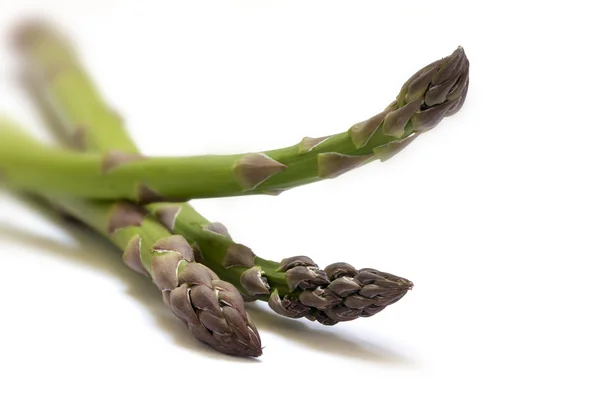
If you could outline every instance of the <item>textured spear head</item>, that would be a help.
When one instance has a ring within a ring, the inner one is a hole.
[[[404,85],[396,99],[398,109],[394,112],[398,114],[401,109],[407,107],[413,114],[410,118],[413,129],[417,132],[423,132],[433,128],[446,116],[454,115],[462,106],[468,93],[469,75],[469,62],[462,47],[458,47],[451,55],[428,65],[412,76]],[[386,116],[386,120],[394,120],[393,115],[390,117]]]
[[[261,340],[255,325],[245,311],[243,298],[238,290],[228,282],[220,280],[216,274],[204,265],[194,262],[194,251],[182,236],[173,235],[161,239],[154,244],[151,266],[153,280],[162,292],[164,301],[174,314],[186,324],[195,337],[223,353],[241,356],[259,357],[262,353]]]
[[[469,62],[462,47],[458,47],[450,56],[443,58],[428,65],[417,72],[404,84],[396,99],[383,111],[369,119],[356,124],[349,130],[350,136],[355,146],[359,148],[365,146],[381,125],[383,135],[395,137],[399,139],[375,148],[374,152],[377,157],[383,161],[387,160],[404,148],[421,133],[429,130],[436,126],[444,117],[452,115],[461,108],[467,95],[469,79]]]
[[[402,298],[413,286],[411,281],[391,274],[372,269],[362,269],[358,270],[346,263],[341,262],[332,264],[322,270],[309,258],[304,256],[298,256],[285,259],[280,263],[279,271],[285,272],[286,280],[291,290],[297,290],[294,293],[281,297],[277,290],[273,291],[269,299],[269,306],[277,313],[290,318],[299,318],[303,317],[327,325],[333,325],[339,322],[348,321],[361,317],[369,317],[374,315]]]
[[[261,341],[257,330],[252,321],[245,311],[243,298],[237,289],[228,282],[220,280],[216,274],[202,264],[196,263],[188,263],[179,274],[180,285],[171,291],[168,297],[171,308],[175,314],[186,323],[191,331],[197,338],[224,353],[240,356],[259,357],[262,353]]]
[[[331,282],[328,288],[331,293],[339,297],[339,303],[333,307],[319,309],[320,313],[324,314],[329,318],[323,319],[329,323],[333,321],[337,322],[348,321],[361,317],[369,317],[384,309],[385,307],[398,301],[413,287],[413,283],[406,279],[373,269],[363,269],[357,270],[347,263],[334,263],[324,269]],[[319,315],[315,315],[318,321]]]

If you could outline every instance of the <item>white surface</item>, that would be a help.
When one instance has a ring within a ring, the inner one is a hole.
[[[266,149],[296,143],[301,137],[336,133],[380,110],[393,99],[403,82],[417,69],[463,45],[471,61],[471,88],[464,108],[386,164],[375,163],[333,181],[306,186],[275,197],[254,197],[194,202],[207,217],[224,222],[237,240],[250,244],[257,254],[273,259],[307,253],[323,266],[339,260],[396,273],[414,280],[416,289],[381,315],[329,328],[276,317],[263,306],[250,306],[266,347],[259,362],[224,357],[198,344],[165,309],[152,285],[122,266],[117,252],[97,243],[94,236],[3,194],[0,199],[0,399],[89,399],[243,398],[570,399],[599,399],[600,354],[598,318],[600,267],[598,80],[597,12],[589,1],[552,2],[504,1],[499,5],[464,1],[390,2],[184,1],[2,1],[0,8],[1,54],[1,112],[17,117],[41,137],[44,129],[14,81],[13,60],[5,37],[11,25],[31,11],[52,16],[75,36],[80,50],[104,93],[125,116],[134,136],[148,154],[186,154]]]

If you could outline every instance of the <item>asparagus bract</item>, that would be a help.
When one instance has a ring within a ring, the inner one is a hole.
[[[372,315],[401,298],[412,287],[412,283],[405,279],[373,270],[356,270],[347,264],[338,263],[321,271],[313,261],[303,256],[293,257],[277,262],[257,257],[247,246],[234,242],[223,225],[210,222],[186,203],[155,203],[145,207],[172,232],[186,237],[196,250],[197,257],[223,279],[234,284],[246,297],[268,301],[272,309],[285,316],[296,318],[305,317],[330,325],[339,322]],[[122,121],[105,103],[98,94],[90,79],[66,43],[57,35],[35,26],[29,26],[20,34],[39,44],[26,53],[26,66],[30,74],[30,82],[39,107],[47,108],[52,117],[60,119],[62,130],[76,147],[89,151],[120,150],[126,152],[120,157],[112,157],[112,165],[140,158],[137,147],[124,128]],[[54,84],[52,80],[39,79],[39,73],[31,77],[31,71],[52,71],[52,65],[70,65],[69,69],[62,76],[60,85]],[[82,140],[81,129],[72,129],[77,126],[86,126],[85,140]],[[34,39],[42,33],[43,37]]]
[[[402,149],[420,134],[434,127],[446,116],[457,113],[467,96],[469,63],[462,48],[420,70],[407,81],[396,98],[385,110],[339,134],[320,138],[304,138],[295,146],[255,153],[182,157],[130,157],[131,147],[123,138],[111,133],[100,141],[94,131],[100,126],[117,129],[120,124],[119,119],[110,109],[104,108],[102,113],[91,112],[99,107],[92,99],[99,98],[85,76],[78,77],[86,86],[73,88],[73,75],[81,72],[79,66],[69,49],[53,31],[41,26],[21,30],[18,41],[22,54],[32,60],[30,74],[45,82],[66,114],[66,126],[82,144],[91,141],[107,152],[103,154],[78,154],[10,140],[0,155],[6,162],[0,162],[0,168],[9,181],[24,188],[100,199],[127,199],[142,203],[165,200],[277,193],[290,188],[324,179],[336,177],[354,168],[377,159],[385,161]],[[81,92],[90,102],[81,103],[73,100],[73,94]],[[124,146],[113,147],[111,139],[115,135],[115,142]],[[79,116],[79,120],[68,119],[74,115]],[[43,176],[34,172],[44,170]]]

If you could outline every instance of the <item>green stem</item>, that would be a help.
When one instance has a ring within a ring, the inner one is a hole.
[[[317,148],[320,150],[299,155],[297,146],[263,153],[269,158],[255,154],[242,154],[221,156],[159,157],[121,160],[122,153],[82,154],[50,147],[20,135],[16,127],[10,128],[3,126],[0,153],[0,170],[17,187],[54,193],[100,199],[127,199],[138,202],[146,202],[158,199],[182,199],[218,197],[275,192],[321,179],[319,157],[337,157],[340,152],[354,156],[370,153],[365,149],[351,149],[352,145],[346,134],[337,135]],[[254,189],[243,190],[243,185],[271,172],[262,172],[266,169],[283,169]],[[359,162],[363,165],[368,159]],[[271,164],[275,159],[278,164]]]

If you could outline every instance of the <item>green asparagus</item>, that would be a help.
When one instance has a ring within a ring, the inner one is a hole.
[[[20,53],[33,60],[31,73],[50,87],[56,101],[63,105],[67,115],[77,115],[79,120],[65,119],[66,126],[82,144],[91,141],[107,144],[98,147],[105,150],[105,154],[78,154],[41,145],[18,136],[2,137],[3,145],[0,149],[0,169],[8,183],[24,189],[102,199],[128,199],[140,203],[255,194],[276,194],[293,187],[337,176],[376,159],[387,160],[424,132],[436,126],[444,117],[457,113],[467,96],[469,63],[462,48],[458,48],[452,55],[432,63],[420,70],[405,83],[397,97],[385,110],[339,134],[320,138],[304,138],[295,146],[255,153],[179,157],[152,157],[132,156],[130,145],[121,136],[111,133],[99,138],[94,131],[100,126],[107,131],[118,130],[121,123],[119,117],[108,107],[98,114],[97,95],[68,48],[51,29],[39,25],[22,31],[18,39]],[[82,98],[87,101],[72,100]]]
[[[413,285],[408,280],[370,269],[357,271],[346,263],[336,263],[321,272],[313,261],[303,256],[288,258],[279,263],[257,257],[248,247],[234,242],[229,235],[225,227],[218,223],[211,223],[186,203],[159,203],[148,205],[147,209],[159,219],[171,232],[185,236],[202,256],[202,261],[222,278],[236,285],[247,298],[256,298],[269,301],[269,305],[277,312],[288,317],[306,317],[328,325],[374,314],[401,298]],[[122,123],[99,96],[90,79],[67,44],[59,36],[30,25],[25,30],[30,37],[44,31],[47,42],[36,47],[36,57],[26,57],[24,65],[27,71],[48,70],[54,64],[73,66],[63,77],[65,88],[60,94],[47,79],[37,79],[29,75],[30,92],[40,109],[51,118],[59,120],[58,127],[62,134],[66,134],[77,147],[90,151],[117,149],[128,152],[130,158],[134,158],[138,150],[124,128]],[[82,141],[77,130],[69,129],[70,121],[82,121],[87,128],[86,140]]]

